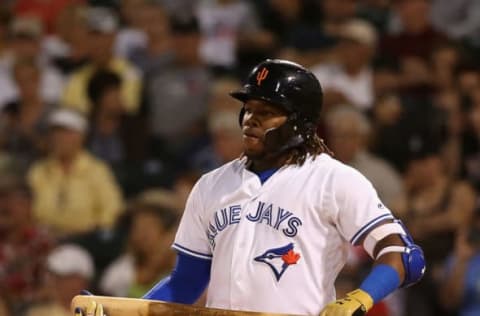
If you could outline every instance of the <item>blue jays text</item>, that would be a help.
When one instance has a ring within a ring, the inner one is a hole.
[[[299,226],[303,225],[301,219],[293,215],[293,213],[281,207],[276,207],[271,203],[259,201],[255,212],[246,213],[245,218],[249,221],[260,224],[265,224],[276,230],[278,230],[288,237],[293,237],[297,235]],[[242,218],[240,205],[232,205],[216,212],[209,224],[207,231],[207,236],[213,249],[215,246],[215,239],[217,235],[225,229],[232,225],[238,224]]]

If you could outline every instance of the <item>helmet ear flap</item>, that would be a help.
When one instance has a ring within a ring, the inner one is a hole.
[[[245,114],[245,109],[243,105],[242,107],[239,114],[239,123],[240,127],[242,127],[244,114]]]

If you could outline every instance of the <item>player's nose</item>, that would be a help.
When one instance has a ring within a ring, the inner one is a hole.
[[[243,117],[243,126],[250,127],[259,127],[260,125],[260,123],[257,116],[255,115],[253,111],[251,112],[246,112],[244,116]]]

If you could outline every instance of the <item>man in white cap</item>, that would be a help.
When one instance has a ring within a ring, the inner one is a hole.
[[[59,246],[53,250],[47,258],[48,280],[48,299],[41,303],[32,307],[27,311],[26,316],[71,316],[70,307],[71,300],[75,295],[79,294],[82,289],[88,288],[94,275],[94,266],[92,257],[86,250],[79,246],[72,244],[65,244]]]
[[[312,71],[321,83],[324,90],[324,103],[327,108],[333,106],[341,104],[351,104],[363,111],[369,109],[373,104],[374,99],[373,82],[373,73],[370,64],[374,55],[377,42],[377,33],[373,26],[367,22],[357,19],[345,22],[339,31],[339,41],[335,49],[335,59],[330,63],[320,64],[312,68]]]
[[[28,172],[28,178],[33,190],[34,196],[33,208],[35,216],[40,223],[51,229],[54,234],[61,237],[76,233],[82,233],[98,229],[109,229],[114,223],[122,208],[122,199],[120,190],[110,169],[105,163],[94,157],[83,147],[84,139],[88,125],[86,117],[75,111],[64,107],[53,112],[49,119],[51,132],[47,157],[34,163]]]

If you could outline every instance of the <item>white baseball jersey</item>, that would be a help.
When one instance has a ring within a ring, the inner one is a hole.
[[[173,246],[176,250],[197,257],[212,260],[211,276],[207,298],[207,306],[226,309],[309,315],[318,315],[325,305],[335,299],[334,281],[345,264],[349,243],[355,244],[371,227],[383,220],[393,218],[391,212],[382,204],[370,182],[356,170],[324,154],[313,159],[309,157],[303,166],[288,165],[281,168],[262,184],[258,176],[246,168],[244,159],[231,162],[203,176],[194,187],[189,197]]]

